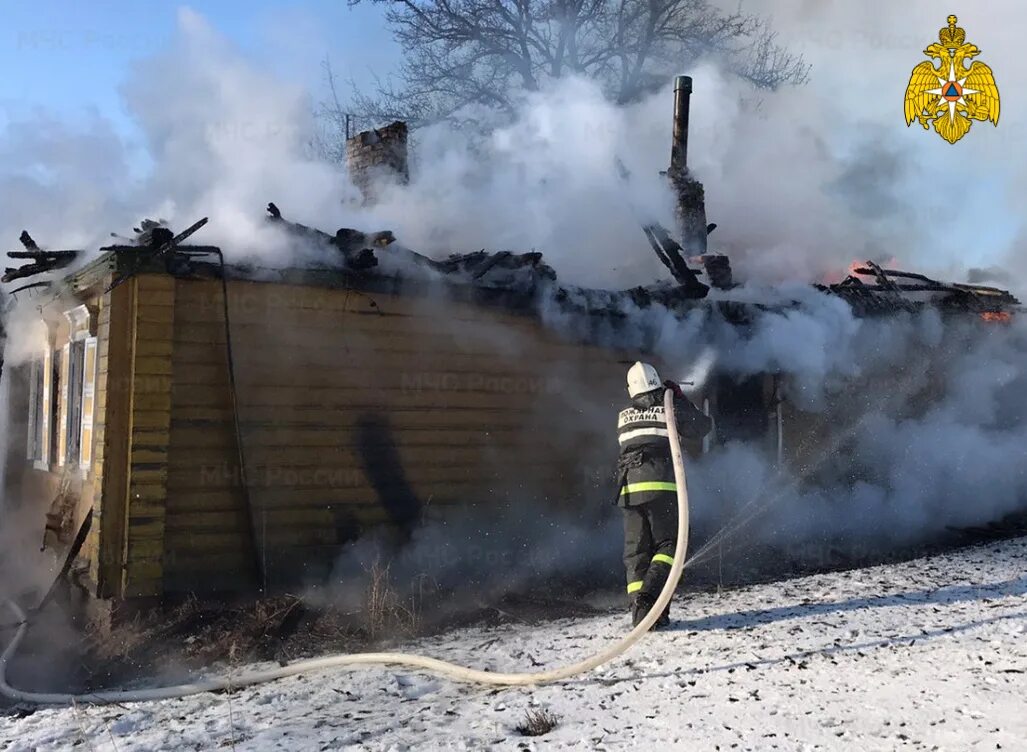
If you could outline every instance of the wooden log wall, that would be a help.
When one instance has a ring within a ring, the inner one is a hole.
[[[272,587],[307,576],[324,576],[343,544],[384,523],[401,540],[420,516],[438,514],[458,503],[562,505],[574,513],[596,516],[607,502],[616,448],[614,425],[623,397],[624,366],[613,352],[567,344],[532,319],[465,304],[342,290],[232,281],[229,294],[238,398],[253,519],[240,492],[220,282],[177,281],[171,354],[172,376],[164,546],[164,591],[173,592],[251,589],[255,583],[254,553],[261,559]]]

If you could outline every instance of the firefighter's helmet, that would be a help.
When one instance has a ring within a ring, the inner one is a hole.
[[[634,398],[642,394],[658,389],[662,383],[655,367],[650,364],[641,362],[636,362],[629,370],[627,374],[627,386],[630,398]]]

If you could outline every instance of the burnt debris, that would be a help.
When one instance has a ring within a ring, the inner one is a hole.
[[[396,241],[392,231],[383,231],[368,233],[349,228],[339,228],[333,236],[318,229],[284,219],[280,209],[272,202],[267,205],[268,221],[278,224],[293,236],[307,240],[323,246],[331,246],[338,250],[342,256],[344,267],[351,271],[366,271],[378,265],[379,261],[374,251],[387,247]]]
[[[683,248],[659,222],[651,221],[641,225],[644,234],[654,252],[683,291],[686,297],[697,299],[705,297],[709,291],[709,287],[700,282],[696,271],[690,268],[683,257]],[[627,182],[630,177],[630,173],[624,164],[618,159],[615,164],[620,180],[629,188]],[[706,224],[705,235],[710,234],[716,228],[716,224]]]
[[[177,235],[167,227],[164,221],[145,220],[135,229],[137,243],[133,245],[110,246],[100,249],[131,256],[132,260],[128,270],[111,284],[107,291],[111,291],[143,269],[151,268],[156,264],[163,262],[166,271],[174,276],[184,276],[190,273],[191,268],[187,258],[176,253],[176,249],[188,238],[207,224],[209,220],[205,216]]]
[[[25,260],[30,262],[17,268],[6,267],[4,275],[0,278],[0,282],[7,283],[64,268],[73,263],[81,252],[77,250],[64,250],[52,251],[41,248],[27,231],[23,231],[19,239],[25,251],[7,251],[7,256],[12,259]]]
[[[733,274],[728,256],[721,254],[705,254],[691,260],[703,267],[710,283],[715,289],[728,290],[736,286],[733,280]]]
[[[892,313],[898,311],[914,311],[931,304],[945,312],[978,313],[986,321],[1006,321],[1016,307],[1020,307],[1020,301],[1008,291],[999,288],[979,285],[941,282],[918,273],[883,268],[870,260],[854,269],[841,283],[815,286],[821,290],[839,296],[846,300],[858,314]],[[865,282],[859,277],[870,277],[873,282]]]
[[[303,280],[307,284],[344,284],[393,291],[441,282],[454,290],[463,287],[474,300],[490,300],[519,309],[538,311],[539,304],[553,303],[564,313],[584,315],[588,320],[628,323],[634,312],[660,306],[680,316],[700,307],[743,326],[767,311],[787,309],[799,303],[732,300],[726,293],[737,287],[727,255],[712,253],[686,257],[685,250],[662,225],[653,223],[642,226],[647,239],[675,279],[625,290],[588,289],[561,283],[540,252],[477,252],[452,255],[437,261],[401,246],[391,231],[367,232],[342,227],[333,234],[285,219],[277,204],[267,204],[268,219],[300,242],[337,250],[337,263],[276,270],[234,266],[227,272],[234,278],[270,278]],[[990,286],[941,282],[919,273],[884,268],[869,260],[854,267],[841,283],[813,285],[821,292],[843,298],[858,316],[915,312],[931,306],[943,312],[975,315],[986,322],[1006,322],[1019,310],[1020,301],[1008,291]],[[139,272],[163,268],[172,276],[187,277],[211,273],[200,260],[205,256],[223,257],[216,246],[182,246],[183,241],[208,223],[205,217],[177,235],[163,221],[145,220],[136,228],[134,238],[100,249],[117,255],[117,277],[109,290]],[[7,270],[24,276],[69,265],[79,251],[43,251],[27,233],[21,235],[26,250],[8,255],[32,260],[23,270]],[[711,300],[710,289],[718,292]],[[388,247],[387,256],[378,257]]]
[[[685,249],[657,222],[642,227],[655,253],[675,278],[673,283],[662,283],[620,291],[587,289],[559,284],[556,273],[539,252],[481,251],[452,255],[440,262],[405,249],[396,252],[415,263],[375,273],[417,277],[417,269],[434,271],[455,283],[502,295],[503,300],[529,306],[541,295],[549,295],[561,310],[612,319],[624,319],[628,310],[659,306],[681,313],[703,305],[716,309],[726,320],[739,324],[750,322],[761,312],[789,307],[785,304],[764,304],[719,298],[715,301],[706,300],[711,287],[723,292],[737,288],[728,255],[708,253],[685,258]],[[931,305],[945,312],[966,312],[978,314],[986,321],[1006,321],[1021,303],[1009,292],[991,286],[939,282],[921,274],[883,268],[868,260],[839,284],[813,285],[817,290],[844,298],[859,316],[917,311]],[[333,236],[316,229],[283,220],[277,206],[270,204],[267,209],[272,221],[283,222],[291,232],[311,240],[332,245],[343,253],[345,270],[362,269],[360,258],[396,241],[391,232],[368,233],[342,228]],[[704,227],[708,234],[717,226],[711,224]]]
[[[706,297],[710,287],[700,282],[695,271],[689,268],[682,255],[683,247],[673,239],[665,228],[657,222],[643,226],[643,232],[660,261],[668,268],[675,280],[681,287],[686,297],[699,299]]]
[[[440,273],[461,277],[471,284],[496,289],[503,289],[515,292],[533,292],[546,282],[555,282],[557,278],[556,272],[543,261],[543,254],[538,252],[516,253],[507,251],[492,253],[481,250],[473,253],[452,255],[442,262],[433,262],[433,268]]]

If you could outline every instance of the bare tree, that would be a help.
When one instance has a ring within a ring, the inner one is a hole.
[[[374,93],[357,92],[352,109],[361,116],[379,121],[400,118],[416,123],[443,118],[458,119],[474,104],[512,115],[519,92],[537,90],[545,81],[576,73],[598,81],[612,101],[628,104],[667,81],[669,77],[705,56],[715,55],[739,75],[765,90],[806,81],[809,69],[803,58],[780,46],[767,20],[741,11],[726,13],[704,0],[348,0],[352,4],[371,2],[386,6],[386,18],[406,56],[396,80],[379,82]]]

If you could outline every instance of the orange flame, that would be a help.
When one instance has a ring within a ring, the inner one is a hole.
[[[980,313],[980,317],[982,321],[990,323],[998,323],[1007,324],[1012,321],[1012,313],[1001,311],[988,311]]]
[[[862,275],[857,275],[856,270],[861,268],[865,268],[867,263],[865,260],[858,259],[851,262],[845,271],[836,270],[827,272],[822,275],[820,282],[827,285],[839,283],[848,276],[854,276],[859,277]],[[894,256],[891,256],[878,262],[878,265],[884,268],[893,268],[899,265],[897,258]]]
[[[823,273],[818,281],[825,285],[831,285],[840,283],[848,276],[854,276],[856,268],[862,266],[863,262],[859,261],[853,261],[849,266],[846,271],[836,270],[831,270]]]

